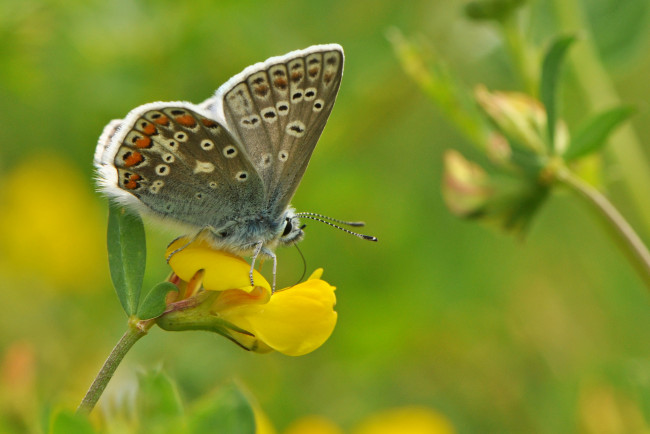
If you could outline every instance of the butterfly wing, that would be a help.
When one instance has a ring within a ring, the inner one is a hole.
[[[315,146],[329,117],[337,95],[342,76],[344,58],[342,48],[336,44],[314,46],[270,59],[247,68],[218,89],[215,100],[210,107],[218,117],[225,119],[229,129],[246,150],[266,187],[268,208],[276,215],[282,212],[288,205],[303,175]]]
[[[236,139],[202,107],[186,103],[154,103],[135,108],[121,124],[114,120],[105,129],[98,144],[95,159],[102,191],[126,205],[197,228],[209,226],[219,229],[243,215],[257,215],[264,206],[265,191],[261,179]]]

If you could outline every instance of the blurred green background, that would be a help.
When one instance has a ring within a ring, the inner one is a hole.
[[[309,271],[324,266],[326,280],[337,286],[339,321],[331,339],[317,351],[301,358],[247,353],[223,339],[204,332],[165,333],[156,328],[129,353],[99,403],[107,407],[126,400],[133,390],[137,370],[160,365],[179,383],[181,395],[189,402],[235,377],[245,385],[280,433],[302,415],[321,414],[347,430],[371,414],[399,406],[423,405],[441,413],[461,432],[647,432],[650,421],[650,300],[646,289],[595,219],[572,195],[554,195],[542,210],[524,241],[450,215],[439,192],[444,149],[455,148],[472,155],[473,149],[402,70],[385,33],[397,27],[404,35],[426,41],[469,87],[481,82],[493,89],[521,89],[493,25],[468,21],[463,15],[463,1],[438,0],[308,1],[0,1],[0,322],[0,431],[35,431],[49,408],[76,407],[103,361],[125,329],[125,316],[110,284],[105,247],[107,200],[94,193],[92,155],[103,125],[152,100],[202,102],[223,82],[250,64],[313,44],[338,42],[346,49],[345,73],[338,100],[293,203],[297,210],[319,212],[343,219],[364,219],[378,244],[365,242],[310,221],[302,248]],[[641,108],[633,123],[643,144],[649,141],[650,56],[647,0],[588,0],[580,3],[601,54],[622,99]],[[525,13],[531,17],[531,38],[541,46],[565,29],[556,22],[552,2],[537,1]],[[145,288],[161,280],[169,273],[162,254],[172,235],[148,225],[148,266]],[[587,106],[570,68],[566,68],[562,105],[569,125],[584,116]],[[279,251],[279,284],[295,283],[303,269],[295,248]],[[609,167],[604,178],[613,200],[626,212],[626,199],[616,186],[621,176],[634,176]],[[626,428],[621,431],[598,431],[609,426]]]

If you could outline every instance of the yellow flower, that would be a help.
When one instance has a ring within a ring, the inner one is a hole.
[[[192,307],[175,310],[171,303],[169,311],[159,318],[157,322],[163,328],[171,330],[201,329],[215,331],[225,336],[247,349],[258,352],[277,351],[287,355],[297,356],[306,354],[320,347],[330,336],[338,319],[334,307],[336,300],[333,287],[321,279],[322,269],[316,270],[307,281],[272,293],[270,285],[259,272],[254,271],[254,286],[250,284],[249,276],[250,266],[245,260],[232,254],[212,249],[205,241],[195,241],[187,245],[188,239],[180,239],[171,244],[167,251],[167,255],[180,248],[169,260],[175,275],[171,278],[185,293],[181,295],[182,300],[177,302],[179,306],[188,305]],[[196,306],[187,303],[191,297],[201,301]]]

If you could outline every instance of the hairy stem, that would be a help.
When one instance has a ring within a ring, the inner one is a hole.
[[[114,373],[126,354],[139,339],[145,335],[155,322],[149,320],[147,321],[141,321],[134,324],[130,324],[128,329],[113,349],[91,385],[88,391],[77,409],[78,413],[88,414],[92,411]]]
[[[574,174],[568,168],[561,168],[556,173],[556,178],[564,184],[582,196],[603,218],[617,242],[639,274],[642,279],[650,291],[650,252],[643,242],[630,225],[606,197],[600,193],[597,189],[587,183]]]

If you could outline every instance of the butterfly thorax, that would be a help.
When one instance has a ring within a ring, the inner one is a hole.
[[[278,245],[294,243],[299,241],[305,236],[299,221],[292,208],[288,208],[279,218],[274,218],[268,214],[262,214],[253,216],[241,217],[228,223],[219,229],[211,228],[205,232],[208,241],[217,248],[227,250],[240,255],[249,255],[260,244],[267,250],[274,251]]]

